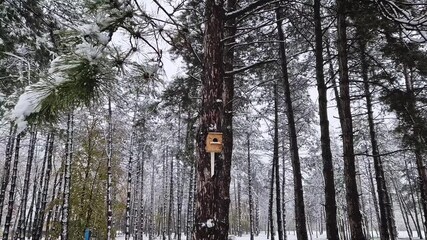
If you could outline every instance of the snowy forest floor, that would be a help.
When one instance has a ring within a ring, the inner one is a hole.
[[[325,233],[321,235],[312,234],[311,238],[309,234],[309,239],[312,240],[326,240],[326,233]],[[410,239],[406,231],[399,231],[399,240],[408,240]],[[230,239],[237,240],[249,240],[251,236],[247,235],[243,235],[242,237],[232,236],[230,234]],[[288,232],[287,239],[288,240],[297,240],[297,238],[294,232]],[[254,239],[257,240],[266,240],[268,239],[266,234],[265,233],[261,233],[260,235],[255,237]],[[120,236],[116,237],[116,240],[123,240],[126,238],[123,236]],[[378,237],[369,238],[373,240],[379,239]],[[186,240],[186,237],[183,235],[181,239]],[[413,236],[417,236],[416,231],[415,233],[414,231]],[[371,235],[376,236],[376,232]],[[420,238],[414,237],[412,239],[418,239]],[[160,240],[162,238],[156,238],[156,240]],[[148,235],[147,238],[145,239],[148,239]],[[278,237],[274,238],[277,239],[277,238]]]

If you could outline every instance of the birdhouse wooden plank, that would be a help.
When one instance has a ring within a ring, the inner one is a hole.
[[[222,140],[223,134],[219,132],[208,132],[208,134],[206,140],[206,146],[205,148],[206,152],[220,153],[222,150],[223,142]]]

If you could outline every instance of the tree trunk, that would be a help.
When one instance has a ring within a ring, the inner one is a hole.
[[[369,179],[371,191],[373,205],[375,212],[378,225],[379,226],[377,226],[380,231],[380,240],[381,238],[381,224],[380,219],[381,221],[379,210],[377,197],[376,193],[373,179],[374,179],[371,168],[371,163],[368,159],[367,166],[367,172],[369,176]]]
[[[230,196],[229,192],[231,163],[232,143],[232,127],[231,122],[224,120],[224,129],[222,127],[223,106],[223,78],[224,74],[223,63],[223,50],[222,35],[224,27],[224,5],[223,0],[207,0],[205,10],[205,27],[203,48],[204,47],[202,94],[202,105],[197,140],[198,159],[197,164],[198,171],[197,178],[197,199],[195,233],[192,239],[217,240],[226,240],[228,235],[229,225],[229,212]],[[223,155],[214,153],[215,173],[212,177],[211,175],[210,153],[207,153],[205,149],[206,139],[208,132],[221,132],[224,130],[223,141]],[[225,90],[225,95],[229,95],[229,91]],[[225,96],[224,99],[229,99],[229,96]],[[228,106],[228,101],[224,104]]]
[[[285,38],[282,26],[282,22],[283,16],[282,9],[279,5],[276,10],[276,16],[278,31],[279,48],[280,60],[283,82],[285,100],[287,121],[290,141],[290,152],[293,170],[295,205],[295,216],[297,236],[299,240],[308,240],[305,215],[305,211],[303,191],[299,154],[298,149],[298,145],[295,122],[292,104],[291,94],[288,71],[287,68],[287,60],[285,42]]]
[[[372,152],[374,163],[375,177],[377,185],[378,198],[380,217],[379,221],[380,229],[380,239],[382,240],[395,239],[392,229],[388,229],[388,219],[393,216],[388,216],[388,212],[386,206],[388,204],[386,201],[387,187],[385,182],[383,166],[381,158],[379,155],[379,151],[378,147],[375,127],[372,106],[372,101],[370,88],[369,83],[368,70],[368,63],[366,57],[366,44],[363,40],[359,40],[361,68],[362,68],[362,76],[364,84],[364,93],[366,101],[366,105],[368,114],[368,119],[370,138],[371,142]]]
[[[49,145],[47,156],[47,163],[42,194],[41,204],[40,209],[40,214],[38,219],[37,228],[37,235],[36,239],[41,239],[42,235],[43,228],[45,215],[46,211],[48,192],[51,174],[53,164],[52,163],[53,158],[54,142],[54,134],[50,132]]]
[[[32,165],[34,159],[34,155],[37,138],[37,133],[34,126],[31,126],[30,131],[30,139],[26,166],[24,179],[24,183],[22,197],[21,202],[22,208],[20,213],[19,218],[17,229],[17,233],[20,240],[24,240],[25,238],[25,234],[26,228],[25,221],[28,197],[29,192],[30,180]]]
[[[50,229],[50,225],[51,221],[54,211],[54,206],[51,206],[49,209],[48,214],[46,220],[46,224],[45,239],[50,239],[49,235]],[[59,172],[58,174],[58,171],[55,175],[54,184],[52,189],[52,193],[50,203],[52,203],[55,201],[56,195],[57,194],[56,191],[58,183]],[[59,188],[58,191],[60,191]]]
[[[108,102],[108,113],[107,120],[108,124],[107,137],[107,194],[106,200],[107,206],[107,212],[106,216],[107,220],[107,240],[111,240],[112,238],[112,224],[113,220],[112,197],[112,147],[113,149],[112,141],[112,132],[113,130],[112,115],[111,100],[109,97]]]
[[[274,226],[273,208],[274,200],[274,183],[275,177],[274,179],[275,171],[275,164],[272,164],[272,168],[270,176],[271,176],[270,183],[270,190],[268,214],[268,229],[270,232],[271,240],[274,240],[275,233]],[[267,232],[267,239],[269,235]],[[271,162],[274,163],[274,161]]]
[[[167,216],[168,192],[168,175],[169,177],[168,171],[168,167],[167,148],[163,149],[163,156],[162,154],[163,159],[162,174],[162,186],[163,202],[162,221],[163,221],[162,238],[162,240],[166,240]]]
[[[279,165],[279,137],[278,130],[279,126],[278,105],[279,97],[278,92],[278,88],[277,83],[275,83],[274,90],[274,128],[273,151],[273,159],[274,171],[275,171],[274,175],[276,188],[275,187],[276,193],[276,213],[278,233],[278,239],[283,240],[283,227],[282,223],[281,200],[280,184]]]
[[[285,144],[284,138],[283,137],[282,146],[282,172],[283,170],[282,177],[282,212],[283,230],[283,239],[286,240],[287,240],[286,221],[286,196],[285,192],[286,188],[286,171]]]
[[[11,180],[11,184],[9,192],[9,198],[6,217],[3,232],[3,240],[7,240],[8,238],[10,228],[12,220],[12,216],[14,208],[15,198],[15,192],[16,184],[18,169],[19,155],[20,145],[20,141],[23,135],[23,133],[19,133],[16,138],[14,162],[13,163],[12,173]]]
[[[2,180],[0,192],[0,225],[1,225],[3,214],[4,201],[5,199],[7,186],[8,186],[10,178],[10,168],[12,160],[13,149],[15,141],[16,128],[14,124],[10,122],[10,129],[7,144],[6,143],[5,163],[3,172],[2,176]]]
[[[61,240],[68,240],[69,232],[68,233],[69,215],[70,197],[71,175],[71,166],[73,154],[73,117],[74,119],[73,113],[69,113],[67,123],[67,141],[65,149],[66,153],[66,156],[64,168],[64,189],[63,194],[62,217],[61,221],[62,223]]]
[[[174,170],[174,162],[172,157],[171,156],[170,163],[169,182],[170,182],[169,187],[169,204],[168,219],[167,230],[168,240],[171,240],[171,236],[172,232],[171,233],[173,221],[174,205],[174,180],[173,182],[174,173],[173,168]],[[170,155],[172,156],[171,152]]]
[[[139,224],[139,239],[142,240],[143,240],[143,224],[144,224],[143,220],[145,219],[144,210],[144,183],[145,163],[145,153],[144,155],[145,148],[142,147],[142,143],[140,142],[138,145],[139,153],[141,153],[139,161],[141,162],[141,166],[140,181],[141,181],[140,192],[141,192],[139,202],[140,202],[140,206],[139,213],[140,214],[139,219],[140,219]]]
[[[35,204],[35,211],[34,220],[32,226],[32,239],[37,240],[40,238],[38,231],[39,230],[38,225],[40,220],[41,214],[42,201],[43,189],[43,184],[45,177],[47,164],[48,160],[48,156],[50,141],[51,136],[50,133],[47,136],[45,147],[42,169],[41,169],[39,181],[38,186],[37,196]]]
[[[125,236],[125,240],[129,240],[130,236],[130,228],[131,202],[132,181],[132,173],[133,153],[133,146],[134,134],[135,136],[134,129],[131,134],[130,140],[129,151],[128,167],[127,178],[127,188],[126,209],[126,221],[125,226],[126,224]]]
[[[154,196],[154,189],[155,183],[154,185],[155,175],[155,165],[154,156],[153,158],[149,152],[148,154],[147,152],[148,156],[152,158],[151,175],[151,179],[150,198],[150,205],[149,232],[149,240],[154,240],[155,234],[154,224],[155,220],[154,218],[155,216],[154,211],[155,207]]]
[[[422,153],[422,149],[426,143],[419,131],[419,129],[424,129],[418,125],[425,123],[420,123],[415,121],[413,115],[415,115],[417,111],[416,112],[415,94],[413,88],[412,78],[413,77],[409,76],[408,70],[406,65],[404,65],[404,74],[406,86],[407,104],[407,114],[410,115],[411,122],[410,123],[415,140],[414,147],[415,160],[418,173],[420,180],[419,185],[421,197],[421,204],[423,211],[424,215],[423,226],[425,233],[424,233],[427,238],[427,231],[426,233],[427,225],[427,172]]]
[[[250,236],[250,240],[254,240],[254,224],[253,207],[253,203],[252,184],[252,177],[251,158],[251,153],[250,148],[251,144],[250,139],[251,136],[249,132],[247,134],[247,163],[248,167],[247,171],[248,179],[248,188],[249,208],[249,218]]]
[[[362,240],[367,238],[363,235],[362,220],[362,216],[360,212],[359,201],[359,196],[357,188],[355,160],[353,145],[353,133],[352,118],[350,102],[348,64],[346,22],[347,0],[337,0],[337,26],[338,41],[337,39],[340,83],[340,98],[342,118],[342,134],[343,144],[344,166],[344,174],[346,189],[346,196],[349,222],[352,240]]]
[[[338,240],[339,238],[337,224],[337,218],[335,192],[334,173],[330,141],[329,125],[327,109],[327,88],[325,83],[323,67],[324,62],[323,53],[323,42],[322,37],[323,33],[321,23],[322,22],[320,9],[321,7],[321,0],[315,0],[314,3],[315,38],[316,73],[317,85],[319,100],[319,113],[321,136],[321,143],[323,167],[323,174],[325,186],[324,190],[325,196],[326,230],[327,238],[330,240]]]

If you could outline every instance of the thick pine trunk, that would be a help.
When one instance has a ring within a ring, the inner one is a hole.
[[[19,133],[16,138],[14,158],[13,166],[12,169],[11,184],[9,192],[9,198],[6,217],[3,232],[3,240],[7,240],[9,235],[10,227],[12,223],[12,217],[14,208],[15,200],[15,193],[17,177],[18,169],[19,155],[20,145],[20,141],[23,135],[23,133]]]
[[[335,193],[334,173],[330,141],[329,125],[327,109],[327,88],[325,83],[323,67],[324,62],[323,53],[323,41],[322,37],[323,33],[321,23],[321,0],[315,0],[314,3],[315,38],[316,73],[317,85],[319,100],[319,112],[321,136],[321,143],[323,167],[323,173],[325,189],[324,188],[325,198],[326,228],[327,238],[330,240],[338,240],[339,238],[337,224],[337,215]]]
[[[69,232],[69,218],[70,198],[71,176],[71,166],[73,154],[73,117],[74,119],[73,113],[69,113],[67,123],[67,141],[65,149],[66,153],[64,168],[64,185],[63,198],[62,211],[61,220],[62,224],[61,235],[61,240],[68,240]]]
[[[344,166],[344,174],[346,189],[346,197],[349,223],[352,240],[363,240],[367,238],[363,235],[362,219],[359,203],[359,196],[357,188],[355,158],[353,144],[353,133],[352,118],[350,102],[349,77],[348,69],[347,38],[346,13],[348,4],[346,0],[337,0],[337,28],[338,40],[337,44],[338,48],[338,57],[340,81],[340,94],[341,112],[342,118],[341,123],[343,144]]]
[[[278,30],[279,50],[283,84],[286,109],[287,120],[290,142],[290,152],[293,171],[295,204],[295,216],[297,236],[298,240],[308,240],[307,229],[306,224],[302,180],[299,154],[298,149],[298,145],[295,121],[294,116],[292,103],[290,86],[287,65],[287,60],[284,34],[282,26],[282,22],[283,16],[282,9],[279,5],[276,10],[276,17]]]
[[[29,193],[30,179],[32,166],[34,158],[35,147],[37,138],[37,133],[34,129],[34,126],[32,126],[30,132],[30,140],[29,144],[27,160],[25,172],[23,189],[21,202],[22,208],[19,217],[17,228],[18,239],[23,240],[25,239],[25,232],[26,228],[25,221],[28,197]]]
[[[197,143],[198,156],[197,167],[197,195],[196,218],[194,240],[200,239],[209,240],[226,240],[228,235],[229,225],[229,210],[230,198],[229,193],[231,161],[232,146],[231,121],[224,119],[224,129],[222,126],[223,108],[223,78],[224,74],[223,63],[223,50],[222,35],[224,28],[224,5],[223,0],[207,0],[205,8],[205,17],[204,48],[202,94],[202,106],[200,118],[201,123],[198,130]],[[207,134],[211,131],[223,132],[223,155],[215,153],[215,174],[211,177],[210,154],[206,152],[205,147]],[[224,94],[229,95],[228,90]],[[224,99],[230,99],[228,95]],[[228,100],[225,104],[229,104]]]

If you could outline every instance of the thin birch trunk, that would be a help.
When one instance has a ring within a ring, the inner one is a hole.
[[[69,218],[70,198],[71,176],[71,166],[73,155],[73,132],[74,134],[73,125],[74,117],[72,112],[68,114],[67,127],[67,141],[65,149],[66,153],[64,168],[64,185],[63,198],[62,213],[61,220],[62,224],[61,235],[61,240],[68,240],[69,233],[68,228],[69,230]]]
[[[138,145],[140,159],[138,159],[141,163],[141,167],[140,180],[141,184],[140,188],[140,192],[141,192],[139,201],[140,203],[140,207],[139,212],[140,216],[139,227],[139,239],[142,240],[143,240],[144,228],[144,222],[143,220],[145,219],[144,210],[144,183],[145,163],[145,153],[144,155],[145,148],[142,147],[142,143],[140,142]]]
[[[174,167],[174,163],[173,158],[171,158],[170,163],[170,173],[169,171],[170,177],[170,181],[169,190],[170,188],[169,195],[169,204],[168,219],[167,230],[168,240],[171,240],[171,229],[173,222],[173,218],[172,220],[174,209],[174,187],[173,180],[174,170],[173,172]]]
[[[112,132],[113,130],[112,115],[111,100],[109,97],[108,102],[108,115],[107,120],[108,124],[107,139],[107,196],[106,200],[107,204],[107,240],[111,240],[112,238],[113,211],[112,206],[112,147],[113,149],[112,140]]]
[[[154,240],[154,230],[155,232],[154,225],[154,220],[155,222],[154,215],[154,210],[155,206],[154,199],[154,191],[155,169],[155,165],[154,158],[150,155],[149,155],[152,159],[151,180],[150,199],[150,212],[149,235],[149,240]]]
[[[254,225],[253,206],[253,202],[252,183],[252,178],[251,159],[251,153],[250,148],[251,144],[250,139],[251,136],[249,132],[247,134],[247,163],[248,167],[247,171],[248,179],[248,188],[249,208],[249,218],[250,236],[250,240],[254,240]]]
[[[134,131],[132,131],[130,139],[129,152],[128,168],[127,177],[127,190],[126,209],[126,223],[125,240],[129,240],[130,238],[130,227],[131,201],[132,181],[132,172],[133,152],[133,147]]]
[[[282,212],[283,230],[283,239],[286,240],[287,240],[286,223],[286,197],[285,193],[286,185],[286,171],[285,144],[284,139],[282,142]]]

